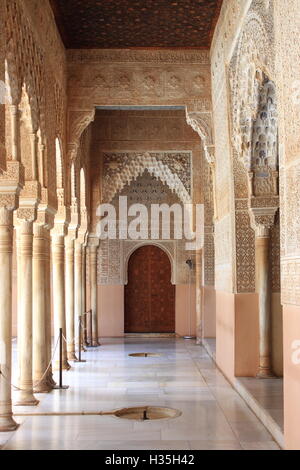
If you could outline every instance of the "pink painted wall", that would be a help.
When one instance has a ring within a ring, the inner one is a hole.
[[[203,288],[203,314],[204,322],[203,326],[204,330],[204,338],[216,338],[216,292],[214,288],[207,286]]]
[[[99,330],[99,337],[120,337],[124,336],[124,286],[112,285],[114,286],[104,285],[98,285],[98,297],[99,301],[98,306]],[[189,322],[188,318],[189,296],[189,287],[186,285],[176,285],[176,291],[175,314],[176,333],[181,336],[189,334]],[[191,286],[191,310],[192,314],[191,328],[191,332],[194,336],[196,330],[195,309],[195,286]]]
[[[283,322],[284,362],[284,414],[285,420],[284,425],[286,450],[300,450],[300,307],[292,306],[283,306]]]
[[[234,361],[235,357],[234,350],[234,342],[235,328],[234,321],[235,313],[234,294],[216,291],[216,361],[218,366],[232,383],[234,380]]]
[[[99,337],[120,337],[124,336],[124,286],[118,285],[98,285],[98,325]]]
[[[190,335],[196,335],[196,292],[195,285],[191,285],[191,295],[189,295],[189,285],[176,285],[176,293],[175,316],[176,332],[179,336]],[[189,329],[189,296],[191,299],[191,332]]]
[[[218,366],[233,384],[235,377],[255,377],[258,371],[259,351],[259,337],[258,298],[257,294],[233,294],[222,292],[216,292],[216,358]]]

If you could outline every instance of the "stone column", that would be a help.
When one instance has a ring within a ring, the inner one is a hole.
[[[75,324],[76,338],[78,335],[79,321],[83,312],[82,311],[82,245],[78,239],[75,242]]]
[[[75,353],[75,321],[74,298],[75,294],[74,289],[74,239],[67,237],[66,240],[65,252],[66,256],[66,322],[67,354],[68,360],[73,361],[77,360]]]
[[[263,378],[274,377],[272,370],[272,351],[271,346],[272,342],[271,329],[271,295],[270,276],[269,255],[270,233],[269,227],[261,226],[256,229],[256,290],[259,296],[259,329],[260,333],[259,352],[259,366],[258,377]]]
[[[13,212],[1,206],[0,211],[0,326],[0,368],[1,372],[0,379],[0,432],[14,431],[17,427],[17,423],[13,420],[12,413],[11,388],[11,351],[12,329],[12,262],[13,240]]]
[[[86,313],[86,261],[86,245],[83,245],[82,250],[82,309],[83,313]],[[83,329],[84,327],[83,334],[83,344],[87,346],[87,316],[85,315],[83,319]]]
[[[16,405],[25,406],[33,406],[39,404],[33,394],[32,361],[32,326],[33,322],[32,313],[32,291],[33,287],[32,266],[33,244],[33,222],[18,219],[18,260],[19,264],[18,273],[18,293],[20,297],[18,300],[18,343],[19,369],[19,388],[21,389]]]
[[[46,261],[45,266],[45,284],[46,288],[45,292],[46,298],[46,335],[47,357],[47,363],[49,364],[52,358],[52,299],[51,292],[52,294],[51,275],[51,265],[52,267],[51,258],[51,242],[50,231],[48,230],[46,231],[45,246]],[[51,363],[47,376],[47,380],[51,387],[51,388],[55,388],[56,384],[53,378],[53,369]]]
[[[89,271],[90,277],[91,301],[92,319],[92,346],[96,347],[100,345],[98,338],[98,311],[97,296],[98,298],[97,291],[97,253],[98,245],[94,244],[89,246],[89,257],[90,267]]]
[[[48,299],[47,270],[49,266],[49,235],[48,230],[41,225],[36,223],[34,227],[33,252],[33,373],[34,391],[37,393],[48,393],[52,388],[49,378],[49,372],[44,376],[46,370],[50,360],[49,355],[49,339],[47,327],[47,321],[48,309],[47,305]]]
[[[203,335],[203,315],[202,292],[202,251],[196,251],[196,267],[195,272],[196,280],[195,278],[196,288],[196,344],[202,345]]]
[[[64,249],[65,249],[64,242],[64,236],[55,234],[56,235],[52,235],[52,264],[53,286],[53,298],[54,320],[54,334],[55,342],[58,337],[60,328],[62,328],[64,337],[66,337],[66,326],[65,303],[65,282]],[[64,339],[63,342],[63,370],[69,370],[71,366],[69,364],[67,360],[67,349]],[[56,362],[56,368],[58,368],[58,359]]]

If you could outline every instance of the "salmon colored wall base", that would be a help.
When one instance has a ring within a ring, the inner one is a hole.
[[[292,306],[284,306],[283,309],[284,366],[284,412],[285,420],[284,424],[285,434],[285,442],[287,450],[300,450],[300,307]]]
[[[192,285],[190,292],[188,285],[176,285],[176,305],[175,309],[176,311],[175,316],[176,322],[176,332],[179,336],[192,335],[192,336],[196,335],[196,294],[195,285]],[[189,306],[191,306],[191,319],[189,322]]]
[[[114,286],[104,285],[100,285],[98,289],[99,309],[98,313],[99,325],[99,337],[120,337],[124,336],[124,286],[112,285]],[[176,333],[181,336],[190,334],[189,325],[189,286],[185,285],[176,285],[176,300],[175,315]],[[195,313],[195,286],[191,286],[191,334],[195,335],[196,326]]]
[[[120,285],[98,285],[98,303],[99,307],[98,317],[99,337],[120,337],[124,336],[124,286]]]
[[[203,327],[204,331],[203,332],[205,338],[216,338],[216,293],[215,288],[207,286],[203,288],[203,314],[204,318]]]
[[[255,377],[257,373],[259,361],[259,329],[258,306],[258,298],[257,294],[233,294],[221,292],[216,292],[216,359],[219,367],[233,384],[235,377]]]

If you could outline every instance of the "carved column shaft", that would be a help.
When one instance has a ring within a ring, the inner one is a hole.
[[[97,246],[90,246],[89,251],[90,271],[89,269],[90,275],[90,279],[91,299],[92,321],[92,346],[99,346],[98,335],[98,320],[97,287]]]
[[[74,298],[75,294],[74,289],[74,239],[66,239],[66,245],[65,249],[66,257],[66,326],[67,336],[66,334],[67,342],[67,352],[68,360],[76,360],[75,349],[75,321]]]
[[[19,220],[17,229],[18,243],[18,261],[19,265],[18,272],[18,344],[19,368],[19,385],[20,391],[17,405],[26,406],[32,406],[38,404],[38,402],[33,395],[32,360],[32,328],[33,322],[32,309],[33,305],[32,301],[33,297],[32,293],[33,285],[32,267],[33,245],[33,223],[25,220]]]
[[[12,329],[12,263],[13,241],[13,213],[2,206],[0,209],[0,326],[0,366],[1,370],[0,381],[0,431],[12,431],[16,429],[17,425],[12,417],[11,384],[11,351]]]
[[[54,320],[54,334],[55,340],[58,338],[60,329],[61,328],[65,338],[66,335],[66,326],[65,303],[65,277],[64,254],[65,247],[64,244],[64,236],[54,235],[52,238],[52,261],[53,283],[53,298]],[[70,369],[67,359],[67,350],[65,342],[63,340],[63,368],[66,370]],[[58,367],[58,358],[56,361],[56,367]]]
[[[259,295],[259,326],[260,332],[259,355],[259,369],[258,376],[262,378],[273,376],[272,371],[271,346],[272,342],[271,331],[271,294],[270,277],[269,256],[270,236],[269,229],[265,228],[263,229],[265,230],[257,232],[256,241],[256,289]]]
[[[48,351],[50,338],[48,336],[47,321],[48,310],[47,305],[48,298],[47,297],[47,271],[49,264],[49,234],[43,226],[34,223],[33,258],[33,370],[34,390],[39,393],[44,393],[49,392],[52,388],[49,379],[49,374],[43,377],[49,363],[49,356]]]

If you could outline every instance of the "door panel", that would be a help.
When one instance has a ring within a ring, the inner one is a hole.
[[[134,252],[130,258],[128,265],[128,284],[125,288],[125,333],[164,333],[168,332],[173,333],[175,330],[175,287],[171,283],[171,265],[168,257],[164,251],[157,247],[148,245],[140,248]]]

